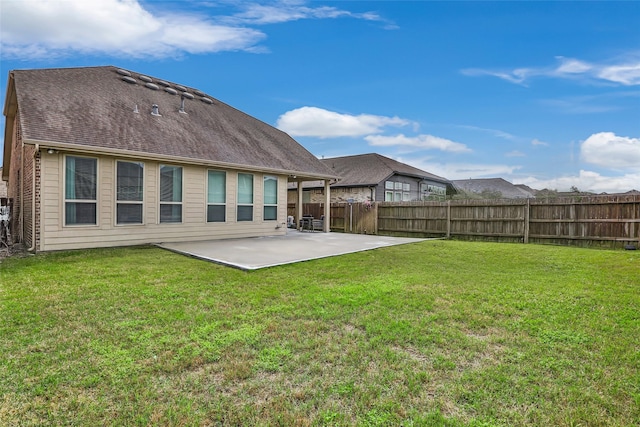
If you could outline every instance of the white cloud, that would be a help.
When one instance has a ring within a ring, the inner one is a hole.
[[[640,171],[640,138],[634,138],[618,136],[611,132],[601,132],[590,136],[581,145],[581,155],[583,160],[594,165],[615,169],[631,169]]]
[[[534,138],[531,142],[532,145],[535,146],[549,146],[549,144],[547,143]]]
[[[423,162],[413,162],[412,165],[424,170],[446,178],[451,180],[462,179],[490,178],[510,176],[522,166],[515,166],[499,164],[480,164],[458,163],[435,163],[428,161]]]
[[[248,24],[272,24],[299,20],[304,19],[332,19],[346,17],[374,21],[385,21],[376,12],[354,13],[349,11],[327,6],[323,6],[315,8],[306,6],[302,3],[296,2],[278,2],[272,5],[264,5],[255,3],[241,4],[239,6],[244,7],[244,11],[226,19],[230,22],[238,22]]]
[[[621,175],[623,176],[606,176],[592,171],[580,170],[579,175],[558,177],[549,179],[541,179],[533,177],[529,177],[522,179],[515,179],[513,183],[525,184],[536,189],[551,189],[561,191],[569,191],[571,187],[575,187],[582,191],[589,191],[597,193],[607,192],[612,193],[626,192],[635,189],[640,189],[640,173]]]
[[[451,152],[468,152],[473,151],[466,146],[466,145],[443,138],[430,135],[420,135],[412,137],[408,137],[402,134],[392,136],[374,135],[367,136],[364,138],[371,146],[404,146],[415,147],[421,149],[434,149]]]
[[[460,70],[463,74],[471,76],[481,76],[485,75],[492,76],[517,84],[525,85],[527,81],[534,77],[573,79],[579,78],[604,81],[610,83],[620,84],[626,86],[640,85],[640,61],[635,53],[631,53],[627,58],[613,64],[601,63],[590,63],[574,58],[556,57],[560,64],[554,66],[531,68],[518,68],[511,70],[492,70],[472,68]]]
[[[2,1],[2,12],[0,16],[0,49],[3,57],[10,58],[35,59],[66,55],[72,53],[143,57],[165,57],[188,53],[194,54],[241,50],[252,52],[263,52],[268,49],[257,45],[267,37],[263,32],[249,26],[279,23],[303,19],[333,19],[343,17],[372,21],[387,22],[374,12],[357,13],[326,6],[313,8],[305,6],[304,2],[288,1],[275,2],[269,5],[261,5],[256,3],[230,2],[231,7],[240,8],[242,12],[228,16],[209,16],[201,14],[174,12],[158,12],[164,5],[147,8],[142,0],[75,0],[55,1],[39,0],[19,1]]]
[[[50,1],[33,0],[29,1],[7,1],[2,3],[1,28],[1,45],[3,56],[29,58],[58,55],[71,51],[86,53],[104,53],[117,55],[148,56],[165,56],[182,52],[197,53],[251,49],[266,36],[254,29],[221,25],[216,25],[203,17],[175,14],[168,16],[155,15],[148,11],[136,0],[67,0],[63,3]]]
[[[506,157],[525,157],[525,155],[524,153],[517,150],[515,150],[505,154]]]
[[[404,126],[411,125],[410,121],[397,117],[390,117],[364,114],[356,115],[343,114],[315,107],[305,106],[285,113],[278,118],[276,127],[294,136],[302,136],[322,138],[349,137],[356,137],[374,134],[382,132],[385,126]]]
[[[519,140],[520,138],[514,135],[504,131],[495,129],[478,127],[469,125],[459,125],[458,127],[465,129],[487,133],[500,138],[508,140],[513,141]]]

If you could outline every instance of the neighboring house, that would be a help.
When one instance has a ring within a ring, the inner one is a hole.
[[[10,72],[4,108],[6,119],[2,180],[7,181],[9,197],[13,199],[12,232],[14,239],[37,251],[130,245],[161,242],[276,235],[286,233],[287,209],[287,182],[295,177],[296,181],[314,180],[328,183],[336,174],[284,132],[231,107],[196,89],[110,66],[84,68],[19,70]]]
[[[489,178],[486,179],[453,180],[453,183],[462,195],[465,193],[480,198],[535,198],[535,194],[521,187],[515,185],[501,178]]]
[[[439,199],[445,199],[447,192],[447,187],[452,188],[452,184],[449,180],[378,154],[372,153],[367,154],[321,159],[322,162],[341,178],[330,186],[331,190],[331,202],[346,202],[351,200],[355,202],[378,201],[413,201]],[[303,203],[321,203],[326,195],[321,182],[305,182],[303,186]],[[289,184],[289,203],[295,203],[297,185]]]

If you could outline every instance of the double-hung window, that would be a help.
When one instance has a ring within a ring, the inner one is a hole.
[[[65,225],[95,225],[97,221],[97,159],[71,156],[65,156]]]
[[[208,172],[207,197],[207,222],[225,222],[226,216],[226,172],[210,170]]]
[[[264,202],[263,211],[264,209],[263,218],[265,220],[277,220],[277,178],[270,176],[264,176]]]
[[[182,167],[165,165],[160,165],[160,223],[178,223],[182,222],[182,178],[183,172]]]
[[[144,164],[139,162],[117,161],[116,172],[116,224],[143,224],[143,186]]]
[[[251,174],[238,173],[237,213],[237,221],[253,221],[253,175]]]

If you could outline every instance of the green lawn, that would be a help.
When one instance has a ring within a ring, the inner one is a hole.
[[[154,248],[130,248],[52,253],[0,261],[0,425],[186,425],[207,425],[518,426],[628,426],[640,424],[640,251],[611,251],[547,246],[446,241],[429,241],[245,273]]]

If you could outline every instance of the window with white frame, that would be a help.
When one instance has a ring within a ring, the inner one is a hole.
[[[144,164],[140,162],[116,161],[116,224],[143,224],[143,195],[144,189],[143,184]]]
[[[208,170],[207,197],[207,222],[225,222],[226,218],[226,172],[222,171]]]
[[[71,156],[65,156],[65,225],[93,225],[97,224],[97,159]]]
[[[264,191],[263,220],[277,220],[277,178],[272,176],[264,176]]]
[[[182,222],[182,183],[183,171],[182,167],[165,165],[160,165],[160,223],[178,223]]]
[[[237,214],[237,221],[253,221],[253,174],[238,173]]]

